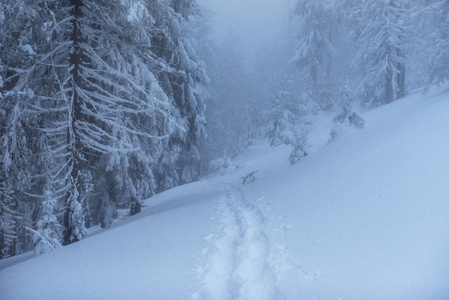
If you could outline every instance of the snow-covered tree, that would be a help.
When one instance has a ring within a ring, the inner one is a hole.
[[[365,121],[361,118],[359,114],[354,107],[357,103],[355,103],[356,98],[355,94],[349,87],[347,82],[343,87],[341,87],[339,92],[337,105],[338,109],[338,114],[334,117],[333,122],[333,127],[330,134],[330,138],[329,143],[334,141],[341,133],[344,126],[350,126],[359,129],[364,129]]]
[[[13,210],[13,191],[8,188],[7,181],[4,174],[3,169],[0,173],[0,258],[4,258],[10,256],[13,251],[14,246],[14,242],[17,238],[16,227],[16,216],[17,212]],[[0,158],[2,158],[2,154],[0,151]]]
[[[5,151],[2,139],[6,132],[2,129],[6,124],[0,121],[0,171],[0,258],[9,257],[14,239],[16,239],[15,226],[15,219],[14,212],[12,209],[12,190],[8,188],[6,174],[4,167],[4,153]],[[3,103],[3,96],[1,92],[3,87],[2,72],[4,68],[0,59],[0,103]],[[6,112],[1,104],[0,109],[0,120],[6,120]],[[4,17],[1,15],[0,22],[4,22]]]
[[[306,92],[295,91],[293,78],[285,73],[283,78],[274,89],[274,96],[270,113],[270,120],[271,124],[268,131],[268,138],[271,145],[275,146],[283,144],[291,145],[293,148],[290,155],[289,160],[291,164],[295,164],[302,158],[307,155],[306,147],[308,134],[310,130],[310,117],[313,113],[313,109],[308,106],[315,101],[310,101]]]
[[[358,91],[367,102],[376,105],[389,103],[398,98],[403,97],[406,93],[406,67],[407,61],[406,57],[411,41],[411,33],[408,22],[409,16],[405,1],[399,0],[378,1],[374,0],[367,0],[363,1],[348,1],[348,15],[347,19],[352,29],[352,36],[356,45],[357,53],[352,65],[364,75]]]
[[[204,134],[204,104],[202,93],[206,76],[183,30],[192,14],[197,14],[195,1],[142,1],[138,2],[114,0],[15,1],[5,0],[1,6],[0,23],[1,27],[0,52],[3,66],[0,73],[2,79],[1,96],[1,133],[3,170],[5,165],[18,166],[9,176],[19,182],[21,172],[31,172],[33,180],[21,188],[29,201],[35,201],[37,207],[47,207],[46,199],[52,199],[62,211],[60,222],[63,227],[62,244],[69,244],[82,238],[86,232],[85,223],[91,221],[108,226],[118,207],[132,207],[134,213],[142,200],[156,193],[159,182],[170,181],[155,173],[163,156],[170,152],[171,170],[186,170],[192,167],[185,161],[198,163],[195,149],[200,136]],[[18,186],[4,183],[8,178],[1,172],[1,185],[11,189],[11,193],[2,188],[2,195],[17,194]],[[194,159],[178,160],[180,152],[192,153]],[[18,165],[22,160],[32,164],[33,169]],[[17,152],[11,157],[11,149],[15,144],[10,141],[17,141]],[[4,22],[4,16],[14,16],[14,22]],[[176,174],[172,185],[163,187],[168,188],[180,183]],[[192,179],[199,174],[185,171]],[[17,122],[9,122],[15,115]]]
[[[299,16],[301,20],[297,34],[298,44],[295,55],[291,60],[310,70],[309,71],[313,86],[318,86],[319,80],[320,68],[324,69],[326,75],[328,75],[328,69],[331,59],[335,54],[335,50],[332,41],[332,29],[336,16],[329,1],[323,0],[314,1],[304,0],[299,0],[296,4],[294,15]]]
[[[121,1],[100,3],[91,1],[76,2],[72,11],[71,40],[74,46],[70,63],[73,67],[69,79],[69,96],[72,120],[69,124],[73,129],[72,143],[69,148],[77,163],[72,166],[71,180],[82,179],[80,167],[84,160],[90,160],[99,154],[105,158],[98,162],[97,169],[104,170],[107,190],[100,192],[102,199],[108,194],[116,207],[119,203],[121,195],[132,199],[148,197],[154,190],[154,177],[149,167],[157,161],[156,154],[168,149],[161,149],[164,145],[163,140],[172,139],[188,147],[195,144],[195,137],[200,129],[202,108],[198,106],[193,90],[197,70],[193,68],[195,64],[189,56],[188,43],[184,42],[181,30],[182,11],[175,11],[190,6],[177,2],[169,4],[161,2],[147,7],[144,14],[152,18],[147,21],[140,19],[129,23],[126,6],[121,8]],[[73,210],[70,214],[81,216],[79,212],[84,197],[78,193],[77,200],[71,201]],[[77,195],[79,183],[74,182],[71,195]],[[144,172],[131,172],[140,170],[142,165],[148,165]],[[70,216],[65,223],[65,227],[70,227]],[[109,218],[110,213],[105,213],[105,217]]]
[[[429,82],[439,84],[446,82],[449,78],[449,29],[449,1],[445,0],[441,0],[430,4],[430,6],[426,8],[426,16],[431,17],[431,22],[432,34],[430,35],[432,47],[427,47],[427,56],[430,57],[430,75]]]
[[[0,239],[2,256],[14,255],[14,254],[19,243],[18,239],[19,223],[19,204],[25,202],[26,194],[30,187],[30,181],[31,173],[33,168],[30,164],[32,157],[27,144],[27,140],[21,112],[22,110],[20,102],[25,95],[17,95],[7,102],[5,98],[0,98],[0,199],[0,219],[1,217]]]
[[[45,198],[42,202],[39,213],[40,215],[36,225],[36,230],[28,229],[33,235],[33,241],[35,245],[34,252],[36,256],[52,251],[56,249],[61,246],[60,242],[63,229],[59,222],[58,218],[56,217],[58,204],[57,200],[52,198],[53,193],[47,190],[44,195]]]
[[[296,4],[293,15],[299,17],[298,30],[296,34],[298,42],[295,55],[290,61],[299,64],[300,68],[309,70],[309,79],[305,81],[310,83],[304,87],[311,91],[308,95],[314,98],[321,108],[326,109],[332,106],[331,99],[326,91],[329,90],[331,63],[332,59],[336,54],[332,39],[333,33],[337,18],[334,8],[331,1],[325,0],[312,1],[306,0],[299,0]]]
[[[290,164],[294,164],[301,160],[302,158],[308,155],[307,151],[305,149],[307,142],[307,138],[309,131],[307,127],[304,127],[300,133],[296,133],[294,143],[291,145],[295,146],[290,154],[289,159]]]
[[[16,218],[15,214],[18,214],[12,210],[12,195],[8,194],[8,190],[6,189],[4,180],[0,178],[0,258],[5,258],[10,256],[14,251],[14,242],[17,238],[17,234],[15,230]]]
[[[272,104],[272,109],[270,113],[270,118],[272,123],[268,131],[268,138],[272,146],[275,146],[283,144],[293,145],[295,140],[296,128],[300,114],[299,109],[300,109],[299,104],[293,92],[292,86],[293,84],[292,79],[285,75],[285,79],[281,81],[280,86],[274,86],[274,98]]]
[[[27,66],[36,63],[36,54],[30,44],[34,34],[34,21],[40,20],[40,14],[36,12],[34,3],[27,3],[20,1],[14,1],[4,0],[0,5],[0,55],[1,59],[0,66],[0,183],[0,199],[3,218],[2,222],[3,232],[14,230],[14,234],[5,239],[1,237],[9,246],[5,245],[8,249],[1,247],[2,255],[13,255],[22,249],[27,250],[28,244],[27,235],[20,226],[25,219],[20,216],[29,206],[29,200],[26,193],[30,191],[32,183],[30,179],[34,168],[34,157],[31,152],[34,123],[34,117],[26,113],[26,108],[34,99],[34,92],[26,83],[28,75],[25,70]],[[20,72],[23,76],[18,75]]]
[[[195,178],[188,178],[187,174],[195,174],[199,166],[197,147],[201,138],[205,133],[205,96],[204,87],[207,83],[208,79],[192,45],[192,41],[185,36],[185,31],[192,29],[188,18],[198,15],[199,9],[194,0],[176,0],[167,3],[155,1],[148,1],[149,14],[153,19],[153,26],[150,30],[151,40],[151,45],[150,49],[158,62],[153,69],[163,91],[176,108],[177,123],[182,126],[182,130],[172,135],[170,143],[165,144],[171,147],[177,145],[181,147],[182,154],[173,169],[179,169],[178,178],[164,179],[165,182],[171,181],[178,185],[178,180],[185,183],[191,179],[196,179],[198,174],[194,175]]]

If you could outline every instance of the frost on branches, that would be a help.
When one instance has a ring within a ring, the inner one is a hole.
[[[54,250],[61,246],[60,242],[62,233],[62,226],[60,225],[55,213],[57,213],[57,206],[58,204],[56,199],[51,198],[52,193],[50,191],[46,191],[45,195],[46,199],[42,202],[40,210],[40,217],[36,225],[36,230],[28,229],[33,235],[32,239],[35,246],[34,249],[35,257],[40,255]]]
[[[394,0],[384,1],[368,0],[364,2],[349,3],[347,20],[353,29],[351,33],[357,49],[357,53],[353,61],[353,65],[363,76],[358,92],[364,99],[368,106],[375,106],[389,103],[406,95],[406,73],[407,55],[409,51],[411,40],[411,34],[408,22],[410,17],[407,8],[407,2],[402,0]]]
[[[2,170],[0,174],[0,192],[2,225],[0,239],[2,255],[9,255],[14,239],[20,240],[17,223],[24,211],[34,210],[26,235],[29,244],[34,244],[38,254],[56,248],[57,242],[66,245],[81,239],[86,234],[86,226],[96,225],[109,226],[120,208],[136,213],[142,201],[157,192],[197,178],[199,159],[196,149],[199,139],[204,133],[204,88],[207,78],[186,33],[190,15],[200,15],[195,1],[140,1],[138,7],[132,3],[118,0],[107,1],[79,0],[49,1],[6,1],[0,5],[0,55],[1,59],[0,72],[0,130]]]
[[[358,112],[354,108],[355,104],[355,95],[351,89],[346,85],[340,89],[339,96],[339,100],[337,104],[339,110],[337,116],[334,117],[333,122],[333,127],[331,131],[330,136],[329,143],[330,143],[337,139],[341,132],[345,130],[345,127],[350,126],[357,129],[363,129],[365,125],[365,121],[360,116]]]

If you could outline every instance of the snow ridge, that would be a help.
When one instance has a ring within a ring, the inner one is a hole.
[[[203,251],[207,266],[198,270],[202,282],[198,292],[193,295],[192,299],[215,299],[219,300],[240,299],[252,299],[265,300],[284,299],[277,286],[277,276],[272,258],[273,254],[268,232],[270,225],[261,209],[256,202],[247,198],[243,189],[233,187],[228,184],[221,184],[225,195],[220,199],[218,204],[219,224],[215,234],[209,235],[206,239],[209,245]]]

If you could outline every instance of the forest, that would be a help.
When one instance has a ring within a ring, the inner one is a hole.
[[[249,56],[243,46],[247,38],[230,29],[218,42],[214,37],[214,15],[203,1],[185,0],[2,0],[0,4],[0,258],[7,258],[33,250],[36,256],[82,240],[90,227],[108,228],[116,219],[140,213],[144,200],[171,188],[195,181],[218,171],[257,140],[266,139],[272,146],[289,145],[291,151],[285,159],[294,165],[308,154],[307,141],[314,117],[321,112],[333,113],[333,128],[329,134],[329,144],[338,138],[344,123],[358,130],[366,124],[360,113],[394,102],[412,92],[427,93],[430,88],[448,83],[449,75],[449,0],[300,0],[278,3],[286,9],[281,19],[286,22],[274,39],[260,39]]]

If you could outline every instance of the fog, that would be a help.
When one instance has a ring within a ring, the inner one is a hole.
[[[293,0],[202,0],[198,1],[211,13],[211,25],[213,32],[212,37],[218,46],[222,46],[230,35],[236,35],[246,58],[251,61],[254,57],[256,50],[266,44],[275,43],[281,38],[286,38],[288,33],[289,13],[290,9],[293,5]]]
[[[234,156],[256,139],[270,137],[270,142],[276,144],[277,139],[298,149],[307,144],[307,139],[303,134],[319,113],[342,114],[342,120],[355,111],[369,109],[388,103],[405,96],[409,90],[420,88],[432,80],[432,72],[440,72],[437,65],[428,58],[440,52],[441,45],[436,45],[428,33],[430,27],[445,40],[448,35],[434,19],[445,15],[437,10],[430,11],[427,5],[400,1],[380,1],[372,0],[367,2],[323,0],[198,0],[205,9],[212,33],[207,38],[213,41],[214,51],[207,52],[207,71],[211,80],[212,97],[207,104],[208,134],[210,143],[215,149],[210,153]],[[442,9],[447,7],[442,1]],[[435,67],[435,71],[428,72]]]
[[[234,156],[251,144],[254,138],[260,138],[265,136],[267,112],[270,108],[274,84],[279,81],[275,79],[286,65],[290,54],[282,55],[286,48],[294,48],[285,46],[291,36],[289,17],[294,3],[290,0],[199,0],[200,5],[205,9],[211,32],[210,38],[215,46],[215,54],[208,64],[208,72],[212,83],[213,99],[207,103],[208,135],[211,146],[214,150],[207,153],[220,153],[219,156]],[[283,58],[282,62],[279,61],[279,56]],[[228,122],[229,118],[235,121]]]

